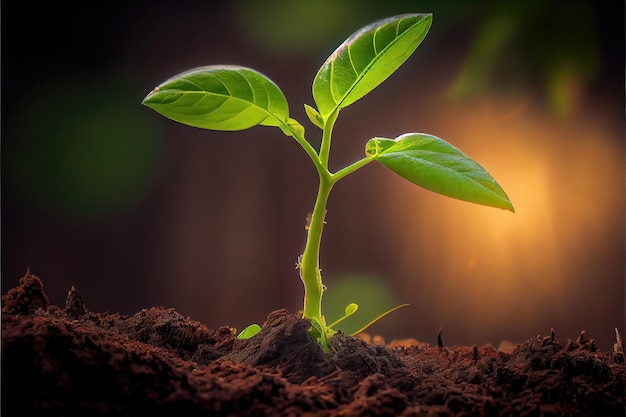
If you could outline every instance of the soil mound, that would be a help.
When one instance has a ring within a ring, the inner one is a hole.
[[[228,326],[213,330],[170,309],[155,306],[130,316],[90,312],[75,288],[71,288],[64,308],[50,305],[41,280],[28,271],[17,286],[2,296],[2,411],[4,415],[55,416],[487,416],[623,416],[626,402],[626,377],[623,348],[618,334],[613,352],[600,352],[583,331],[577,339],[560,343],[553,332],[547,336],[529,340],[506,353],[491,346],[430,346],[413,340],[392,342],[383,346],[339,333],[329,340],[330,353],[326,353],[308,335],[309,322],[283,309],[270,313],[259,334],[247,340],[239,340]]]

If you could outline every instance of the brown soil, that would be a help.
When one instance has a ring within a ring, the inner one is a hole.
[[[327,354],[307,334],[308,322],[284,310],[271,312],[259,334],[248,340],[238,340],[228,326],[213,330],[170,309],[153,307],[129,316],[89,312],[75,288],[70,289],[65,308],[50,305],[39,278],[27,272],[18,286],[2,296],[2,411],[5,416],[400,416],[623,416],[626,404],[624,355],[619,336],[613,352],[600,352],[583,333],[575,340],[557,341],[554,334],[529,340],[506,353],[491,346],[430,346],[413,340],[393,342],[385,345],[369,343],[362,339],[338,334],[329,341],[331,353]]]

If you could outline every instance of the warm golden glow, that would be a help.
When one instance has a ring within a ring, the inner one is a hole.
[[[600,288],[622,270],[606,271],[595,257],[622,234],[619,225],[610,223],[622,209],[622,193],[615,193],[615,186],[623,179],[621,145],[610,132],[610,128],[582,115],[576,119],[558,120],[529,106],[484,100],[446,109],[445,119],[455,121],[453,126],[442,121],[441,136],[455,145],[486,168],[507,192],[516,210],[515,214],[500,210],[453,200],[415,189],[405,181],[389,177],[388,213],[398,238],[400,273],[406,277],[422,274],[406,281],[407,294],[415,294],[419,301],[406,300],[427,310],[434,323],[463,323],[458,331],[471,334],[474,340],[485,340],[497,334],[506,336],[506,330],[522,325],[534,332],[546,321],[563,319],[578,312],[572,297],[585,298],[583,288]],[[588,299],[594,304],[603,301]]]

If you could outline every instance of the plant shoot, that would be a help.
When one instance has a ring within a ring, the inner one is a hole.
[[[332,327],[357,311],[357,304],[348,304],[343,317],[328,326],[322,313],[322,297],[325,287],[322,280],[319,256],[327,204],[331,190],[338,181],[368,164],[375,161],[418,186],[449,197],[514,212],[513,206],[504,191],[486,170],[451,144],[433,135],[422,133],[407,133],[395,138],[373,137],[366,141],[364,157],[334,173],[328,169],[333,128],[341,110],[365,96],[398,69],[413,53],[424,39],[432,23],[432,14],[403,14],[375,22],[355,32],[330,55],[318,71],[313,81],[312,90],[315,107],[305,104],[304,108],[312,124],[321,130],[321,143],[318,150],[306,139],[304,125],[290,117],[288,104],[284,94],[274,82],[256,70],[233,65],[215,65],[198,68],[176,75],[152,90],[142,103],[174,121],[198,128],[225,131],[244,130],[258,125],[276,127],[299,144],[309,157],[319,175],[319,188],[308,226],[305,248],[297,263],[305,290],[302,316],[311,322],[310,334],[328,351],[327,339],[335,333]],[[253,337],[260,329],[256,324],[243,330],[239,338]]]

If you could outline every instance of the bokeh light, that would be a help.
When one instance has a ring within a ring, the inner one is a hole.
[[[488,169],[506,190],[516,209],[516,214],[441,198],[431,193],[412,190],[410,186],[394,178],[387,178],[388,213],[384,217],[403,220],[388,223],[394,228],[401,276],[410,276],[413,271],[419,271],[419,275],[403,284],[409,300],[419,300],[417,304],[460,337],[481,336],[497,344],[489,335],[494,333],[513,338],[520,328],[530,333],[546,322],[570,322],[560,329],[571,334],[595,320],[603,325],[607,333],[620,323],[611,324],[611,317],[620,317],[623,279],[619,257],[623,231],[623,195],[616,191],[621,181],[623,145],[618,139],[617,124],[611,128],[592,117],[581,117],[565,123],[534,107],[519,108],[519,104],[486,98],[471,101],[471,106],[449,106],[439,117],[455,119],[455,125],[445,128],[445,135],[458,141],[459,146]],[[596,298],[601,292],[605,298],[602,302]],[[603,308],[592,308],[595,303],[601,303]]]

